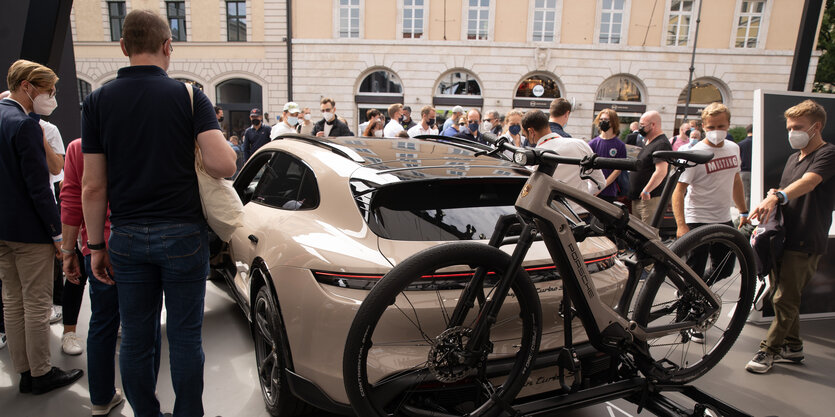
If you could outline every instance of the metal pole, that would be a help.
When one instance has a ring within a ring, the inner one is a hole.
[[[696,25],[693,43],[693,48],[691,56],[691,61],[689,69],[689,79],[687,84],[685,109],[682,121],[687,120],[691,98],[693,75],[694,75],[695,67],[694,67],[700,22],[700,18],[703,0],[699,0],[699,5],[697,13]]]

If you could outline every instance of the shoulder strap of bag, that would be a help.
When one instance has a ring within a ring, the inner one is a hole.
[[[193,88],[191,84],[185,83],[189,96],[189,100],[191,108],[192,114],[193,116],[194,112],[193,97],[194,95]]]

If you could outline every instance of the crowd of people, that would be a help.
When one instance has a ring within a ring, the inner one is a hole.
[[[117,79],[88,95],[82,107],[82,136],[64,148],[56,127],[40,119],[55,110],[56,73],[42,65],[21,59],[8,68],[8,90],[0,104],[0,187],[7,193],[0,202],[0,276],[3,318],[0,322],[0,349],[7,345],[21,393],[42,394],[74,382],[84,375],[81,369],[63,370],[50,364],[49,323],[56,315],[54,258],[62,260],[64,333],[61,350],[70,355],[84,351],[75,329],[85,282],[89,281],[91,316],[87,340],[87,371],[93,415],[106,415],[124,399],[115,382],[115,351],[121,327],[119,364],[124,394],[137,416],[158,416],[161,409],[154,390],[160,365],[162,330],[160,316],[164,302],[172,381],[176,397],[173,415],[202,415],[204,353],[201,335],[206,279],[209,271],[208,230],[203,216],[194,168],[196,142],[207,173],[216,178],[232,177],[258,148],[283,134],[300,133],[319,137],[354,136],[331,97],[320,100],[321,120],[313,121],[310,109],[288,101],[276,125],[268,126],[260,109],[250,111],[251,126],[239,137],[224,138],[220,128],[224,110],[212,105],[206,95],[166,76],[173,50],[169,25],[156,13],[138,10],[126,15],[120,44],[131,65],[120,69]],[[821,137],[827,113],[810,99],[785,111],[789,144],[797,151],[788,158],[780,184],[749,212],[752,129],[739,145],[729,139],[730,109],[718,102],[704,108],[700,119],[684,122],[671,140],[663,133],[661,116],[656,110],[644,113],[621,142],[621,122],[615,109],[599,110],[593,120],[599,134],[588,143],[565,132],[573,108],[569,100],[555,98],[548,112],[513,110],[504,115],[456,106],[441,125],[436,108],[425,106],[412,119],[412,110],[397,103],[388,107],[387,116],[375,109],[368,110],[359,135],[371,138],[446,135],[483,143],[485,133],[501,135],[519,147],[536,147],[579,158],[596,154],[608,158],[627,158],[626,143],[640,147],[641,169],[628,173],[617,170],[595,171],[582,178],[576,166],[561,165],[554,174],[557,179],[609,201],[626,200],[636,216],[648,223],[657,209],[669,170],[668,163],[652,156],[660,150],[706,150],[715,154],[711,162],[686,170],[675,186],[672,202],[678,237],[707,224],[747,225],[750,219],[765,222],[779,207],[787,231],[784,250],[771,273],[775,318],[755,357],[744,367],[754,373],[766,373],[776,360],[801,361],[803,356],[798,317],[801,291],[814,273],[825,249],[835,200],[835,148]],[[736,224],[731,217],[732,205],[740,212]],[[60,181],[59,202],[51,185]],[[699,255],[703,264],[713,255],[707,251]],[[694,332],[692,339],[698,342],[704,336]]]

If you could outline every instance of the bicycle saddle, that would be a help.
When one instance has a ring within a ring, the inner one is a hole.
[[[684,160],[692,162],[696,164],[702,164],[711,160],[715,156],[712,152],[701,150],[695,150],[691,151],[657,151],[653,153],[653,158],[663,159],[669,161]]]

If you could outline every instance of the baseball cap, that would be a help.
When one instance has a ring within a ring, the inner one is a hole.
[[[464,113],[465,111],[465,109],[461,106],[455,106],[452,110],[453,113]]]
[[[289,102],[284,105],[284,106],[283,110],[288,112],[292,114],[293,113],[300,113],[301,110],[298,104],[294,102]]]
[[[261,116],[262,114],[260,109],[258,108],[253,108],[250,112],[250,116]]]

